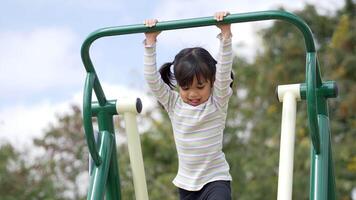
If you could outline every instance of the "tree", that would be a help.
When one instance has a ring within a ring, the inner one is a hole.
[[[58,121],[55,125],[50,125],[43,138],[33,140],[36,146],[45,150],[45,154],[41,156],[42,161],[49,169],[50,173],[49,175],[59,189],[57,192],[61,193],[61,196],[66,199],[85,199],[86,195],[86,188],[88,184],[88,147],[87,149],[83,128],[81,110],[76,106],[72,106],[72,113],[65,114],[57,117]]]
[[[51,199],[62,200],[55,185],[49,176],[51,172],[48,170],[47,166],[43,166],[36,162],[33,163],[25,158],[27,157],[25,152],[20,152],[14,149],[14,147],[10,144],[2,144],[0,147],[0,193],[1,199],[6,200],[24,200],[47,199]]]

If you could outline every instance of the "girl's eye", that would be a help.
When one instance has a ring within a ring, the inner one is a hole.
[[[199,89],[204,89],[205,85],[200,85],[196,87]]]
[[[188,87],[181,87],[182,90],[188,90],[190,88]]]

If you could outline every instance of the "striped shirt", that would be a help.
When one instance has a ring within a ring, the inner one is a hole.
[[[170,89],[162,80],[156,66],[156,50],[155,45],[149,46],[145,45],[144,58],[144,74],[149,87],[153,94],[163,106],[168,113],[173,127],[174,136],[179,162],[178,172],[173,182],[177,187],[191,191],[198,191],[207,183],[218,180],[232,180],[229,170],[229,166],[225,158],[225,155],[222,150],[223,132],[225,125],[227,112],[228,102],[232,94],[232,90],[230,87],[231,80],[232,60],[233,59],[232,52],[231,38],[223,38],[219,34],[220,45],[217,60],[216,78],[214,84],[212,93],[207,101],[197,106],[192,106],[184,102],[176,91]]]

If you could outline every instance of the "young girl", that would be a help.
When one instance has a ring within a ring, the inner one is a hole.
[[[218,36],[220,43],[220,47],[217,62],[214,59],[205,49],[199,47],[182,49],[176,56],[174,60],[163,65],[158,72],[156,66],[156,50],[155,46],[157,37],[160,32],[149,32],[145,33],[144,64],[144,72],[145,78],[152,92],[168,113],[172,124],[179,162],[179,167],[177,175],[173,181],[174,185],[178,187],[180,199],[189,200],[209,200],[231,200],[231,195],[230,182],[232,179],[229,171],[229,167],[222,149],[223,132],[225,125],[229,98],[232,96],[232,90],[230,86],[232,82],[231,75],[232,65],[231,28],[230,24],[218,25],[221,32]],[[222,21],[225,16],[229,14],[228,12],[219,12],[214,14],[216,21]],[[149,27],[155,26],[157,22],[155,19],[145,20],[145,25]],[[173,78],[178,84],[178,92],[174,90]],[[171,66],[173,66],[173,75],[171,72]]]

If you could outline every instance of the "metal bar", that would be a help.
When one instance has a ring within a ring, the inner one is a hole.
[[[314,154],[313,158],[315,161],[315,165],[313,166],[315,170],[315,174],[311,175],[315,177],[314,188],[315,190],[313,199],[316,200],[328,200],[328,169],[330,144],[329,137],[328,132],[329,134],[328,119],[326,116],[322,115],[318,115],[318,119],[320,123],[321,143],[321,153],[317,154]]]
[[[157,23],[155,27],[149,28],[142,24],[131,25],[123,26],[111,27],[99,29],[90,34],[86,39],[83,44],[81,50],[81,57],[87,72],[91,72],[95,73],[95,71],[89,55],[89,50],[92,43],[96,40],[102,37],[130,34],[137,33],[142,33],[152,31],[161,31],[179,29],[199,27],[207,26],[216,25],[220,23],[239,23],[246,22],[267,20],[276,19],[283,20],[291,23],[297,27],[302,33],[304,37],[305,41],[306,48],[308,52],[315,52],[315,47],[314,42],[311,31],[307,24],[303,20],[297,16],[288,12],[282,11],[259,11],[261,12],[256,12],[233,14],[229,15],[225,17],[223,22],[218,22],[212,17],[207,17],[188,19],[161,22]]]
[[[109,158],[107,159],[110,159],[109,170],[108,175],[106,180],[105,178],[106,188],[106,194],[105,196],[107,200],[120,200],[121,198],[121,190],[119,182],[120,178],[119,177],[119,170],[117,162],[116,147],[116,140],[114,134],[115,133],[114,128],[113,115],[107,112],[99,112],[98,115],[98,120],[99,130],[102,131],[107,131],[112,134],[112,142],[113,144],[111,150],[111,154]]]
[[[328,200],[336,200],[336,186],[334,172],[334,167],[332,155],[331,140],[331,135],[329,131],[329,137],[330,135],[329,142],[330,142],[329,144],[330,150],[329,148],[328,164],[329,168],[328,169]]]
[[[296,111],[297,106],[296,104],[297,100],[300,100],[300,84],[294,84],[292,85],[288,85],[278,86],[277,90],[278,92],[278,98],[280,102],[283,102],[282,115],[281,132],[279,162],[278,182],[277,199],[280,200],[292,200],[293,172],[294,153],[295,137]]]
[[[307,110],[309,126],[311,133],[310,135],[314,149],[315,149],[316,154],[320,154],[320,142],[319,129],[317,115],[317,106],[316,85],[316,81],[315,77],[316,71],[315,65],[316,67],[316,57],[315,53],[311,52],[307,52],[306,63],[306,79],[307,89],[306,93],[307,97]]]
[[[133,179],[135,191],[135,195],[137,200],[148,200],[148,193],[147,189],[145,173],[144,168],[142,153],[140,141],[136,120],[136,116],[135,114],[130,112],[126,112],[125,114],[124,112],[124,118],[126,126],[126,129],[128,141],[128,146],[130,157],[130,161],[133,175]]]
[[[324,178],[324,182],[320,183],[321,185],[318,186],[318,192],[323,194],[322,198],[323,196],[328,200],[335,200],[336,198],[335,179],[333,171],[332,149],[331,146],[331,135],[329,119],[329,113],[327,101],[327,98],[319,94],[318,93],[317,100],[318,119],[320,131],[321,147],[321,156],[322,162],[321,168],[319,176],[324,176],[328,178]],[[325,96],[337,96],[337,88],[335,83],[333,93],[324,93]]]
[[[93,171],[94,166],[95,164],[91,156],[89,154],[89,176],[91,176]],[[100,146],[101,141],[101,137],[100,132],[94,132],[95,142],[96,140],[96,146]]]
[[[109,165],[110,161],[111,153],[113,146],[113,135],[107,131],[104,131],[100,133],[102,137],[101,140],[102,141],[100,146],[99,155],[103,158],[103,162],[98,166],[94,166],[93,173],[91,174],[93,174],[90,178],[89,190],[88,191],[87,200],[99,200],[103,199],[107,177],[109,169]]]
[[[318,97],[329,98],[336,98],[338,95],[338,89],[337,85],[335,81],[324,81],[321,86],[322,87],[317,88],[317,95]],[[301,98],[302,100],[306,100],[307,87],[305,83],[302,83],[300,89],[301,87],[300,92]]]
[[[118,100],[108,100],[105,105],[101,106],[98,102],[94,102],[93,101],[91,110],[92,116],[97,116],[99,112],[105,112],[109,114],[114,115],[118,114],[116,110],[116,101]]]
[[[112,148],[112,152],[110,165],[107,183],[107,188],[106,199],[109,200],[121,200],[121,191],[119,170],[118,163],[118,155],[116,149],[117,148]],[[114,142],[113,147],[116,147],[116,141],[114,138]]]
[[[311,145],[310,158],[311,162],[310,171],[310,183],[309,188],[310,186],[309,195],[309,200],[315,200],[315,189],[316,184],[315,172],[316,174],[315,165],[315,159],[314,159],[316,154],[314,149],[313,145]]]
[[[142,107],[141,102],[139,98],[121,98],[120,101],[117,101],[116,108],[118,113],[124,115],[125,125],[127,137],[129,154],[133,178],[136,200],[148,200],[148,194],[146,182],[142,152],[139,134],[138,130],[137,123],[136,115],[141,111]]]
[[[92,123],[91,106],[92,90],[96,77],[97,76],[93,73],[88,73],[86,78],[84,90],[83,101],[83,123],[87,142],[89,150],[90,155],[92,158],[96,166],[99,166],[101,163],[101,159],[98,153],[98,151],[96,145],[94,134]]]

